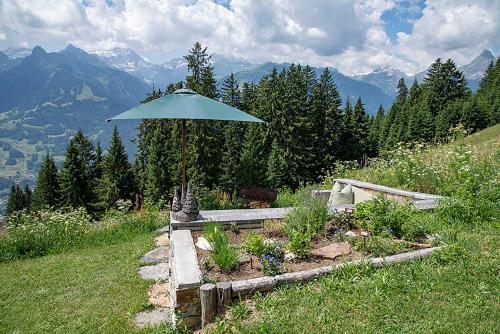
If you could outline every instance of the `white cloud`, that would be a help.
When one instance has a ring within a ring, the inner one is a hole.
[[[6,40],[6,35],[2,32],[0,30],[0,41],[5,40]]]
[[[0,48],[24,45],[41,45],[50,50],[58,50],[70,42],[89,51],[122,47],[128,47],[156,60],[166,60],[174,52],[187,49],[197,40],[210,47],[208,51],[258,61],[289,61],[334,66],[347,73],[367,72],[378,66],[389,65],[407,72],[414,72],[425,67],[438,56],[452,56],[459,62],[467,61],[486,47],[498,47],[500,37],[498,0],[479,0],[470,5],[464,0],[449,1],[441,0],[429,1],[420,18],[413,21],[414,27],[411,34],[399,33],[396,43],[391,42],[386,33],[382,15],[387,10],[398,8],[401,0],[317,0],[313,1],[291,0],[234,0],[228,5],[226,0],[221,4],[207,0],[115,0],[111,6],[101,0],[64,0],[48,0],[43,2],[34,0],[0,0],[0,36]],[[401,11],[411,11],[413,18],[418,6],[413,5]]]

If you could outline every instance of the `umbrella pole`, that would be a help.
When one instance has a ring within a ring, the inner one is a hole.
[[[182,190],[184,191],[186,188],[186,121],[182,119],[181,124],[181,145],[182,165]]]

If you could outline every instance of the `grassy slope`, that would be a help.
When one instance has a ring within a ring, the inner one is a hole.
[[[500,235],[496,224],[479,224],[475,226],[462,226],[458,228],[456,241],[464,251],[464,256],[453,257],[448,261],[438,261],[434,258],[377,270],[353,270],[326,277],[315,283],[286,287],[274,293],[256,298],[256,313],[241,322],[220,323],[215,332],[226,332],[229,324],[236,332],[247,333],[426,333],[432,332],[447,333],[497,333],[500,326],[500,277],[498,271],[500,264]],[[496,163],[490,159],[498,155],[500,135],[500,126],[496,126],[467,138],[462,142],[444,146],[424,153],[422,160],[431,164],[451,165],[445,153],[461,145],[475,145],[475,159],[487,165]],[[433,189],[437,192],[449,192],[455,181],[445,170],[440,177],[443,184],[408,184],[395,168],[389,166],[385,168],[359,170],[349,173],[349,177],[417,190]],[[498,180],[498,169],[495,176]]]
[[[139,265],[138,260],[146,251],[153,248],[153,236],[149,234],[141,234],[128,241],[113,245],[78,249],[65,253],[32,259],[0,263],[0,333],[128,333],[133,331],[132,322],[133,314],[142,310],[147,300],[147,290],[150,283],[142,280],[137,273]]]

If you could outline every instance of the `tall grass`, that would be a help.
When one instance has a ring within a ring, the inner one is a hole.
[[[203,234],[205,237],[211,244],[213,248],[212,258],[221,269],[225,271],[230,271],[234,269],[238,266],[239,262],[239,257],[237,249],[229,244],[228,238],[223,229],[222,225],[216,222],[208,222],[203,228]]]
[[[341,177],[357,179],[398,188],[442,195],[450,197],[442,201],[437,211],[440,221],[449,224],[466,224],[470,225],[487,222],[496,222],[500,214],[500,124],[482,132],[465,138],[460,137],[446,145],[437,146],[420,144],[402,145],[397,147],[380,158],[370,160],[368,167],[360,169],[348,164],[339,163],[337,170],[331,176],[326,178],[324,186],[331,187],[332,177]]]
[[[8,234],[0,238],[0,262],[16,259],[37,257],[61,252],[73,248],[100,245],[107,245],[131,239],[138,234],[150,232],[167,221],[160,219],[159,213],[151,211],[131,214],[118,211],[111,211],[99,222],[93,221],[83,208],[66,212],[45,210],[35,212],[19,212],[9,216],[6,222]]]

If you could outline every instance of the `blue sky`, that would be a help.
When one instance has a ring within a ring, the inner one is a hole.
[[[454,59],[459,65],[468,63],[484,49],[489,49],[498,55],[500,47],[500,0],[288,0],[62,0],[0,0],[0,50],[12,47],[32,47],[40,45],[50,52],[60,50],[70,43],[90,52],[115,48],[131,48],[142,56],[159,63],[184,54],[196,40],[202,42],[211,52],[244,59],[254,62],[299,62],[313,65],[332,66],[347,74],[365,73],[381,66],[389,66],[412,74],[424,69],[438,57]]]
[[[414,23],[422,16],[422,11],[426,6],[425,1],[421,0],[417,1],[402,1],[395,7],[384,12],[381,17],[385,26],[385,31],[393,43],[397,43],[397,33],[400,32],[411,34]]]

